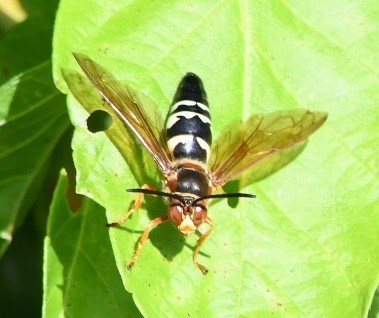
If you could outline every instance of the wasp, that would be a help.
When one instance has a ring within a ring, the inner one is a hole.
[[[145,183],[141,188],[126,190],[138,194],[129,211],[116,222],[108,224],[109,227],[120,226],[136,211],[141,207],[145,195],[149,195],[165,197],[168,202],[168,213],[150,221],[140,238],[139,243],[127,268],[131,269],[137,261],[143,247],[147,241],[151,230],[162,223],[169,221],[178,228],[186,237],[198,231],[199,237],[193,253],[193,263],[205,274],[209,270],[197,260],[202,245],[212,232],[213,223],[208,213],[210,199],[236,197],[255,198],[254,194],[238,193],[214,193],[232,179],[252,168],[255,164],[268,157],[291,147],[304,141],[324,123],[328,113],[303,110],[282,111],[260,116],[256,115],[249,118],[241,127],[229,130],[226,135],[220,137],[216,143],[212,143],[212,124],[209,105],[202,81],[195,73],[187,73],[179,83],[164,129],[153,125],[136,94],[130,87],[117,81],[114,76],[88,57],[82,54],[75,53],[74,56],[86,76],[103,97],[105,110],[114,113],[124,123],[124,128],[130,130],[153,158],[163,177],[164,186],[162,192]]]

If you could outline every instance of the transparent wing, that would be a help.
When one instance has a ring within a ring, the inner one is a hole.
[[[216,188],[221,186],[266,157],[288,148],[305,140],[324,123],[328,115],[322,112],[313,112],[306,110],[294,110],[290,111],[283,111],[261,116],[252,116],[240,127],[229,130],[219,137],[213,149],[209,164],[210,170],[210,177],[213,183]]]
[[[172,172],[172,162],[165,143],[163,143],[162,129],[158,128],[149,121],[148,117],[141,106],[136,95],[131,88],[117,81],[111,74],[98,64],[85,55],[76,53],[73,55],[87,77],[98,90],[106,102],[104,106],[109,106],[125,124],[129,127],[151,155],[164,175]]]

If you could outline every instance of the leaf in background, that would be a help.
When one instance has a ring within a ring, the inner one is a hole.
[[[159,114],[165,117],[177,85],[182,75],[189,71],[197,73],[202,79],[208,94],[216,138],[228,123],[247,119],[251,114],[298,108],[329,112],[328,121],[310,140],[302,153],[285,168],[259,182],[248,186],[243,191],[257,194],[257,200],[240,200],[236,208],[230,208],[225,200],[215,203],[209,211],[215,222],[215,230],[205,244],[200,259],[211,271],[203,277],[191,260],[195,236],[186,241],[169,223],[154,230],[132,273],[126,271],[125,262],[130,260],[140,233],[153,217],[167,213],[160,198],[148,198],[145,207],[121,228],[109,231],[117,265],[126,289],[131,292],[140,311],[147,317],[165,316],[248,317],[268,316],[358,317],[366,315],[379,278],[379,230],[377,145],[379,118],[379,82],[375,71],[378,60],[379,31],[378,20],[372,13],[377,4],[375,0],[361,1],[355,0],[348,3],[311,1],[297,2],[259,1],[197,1],[189,3],[182,1],[109,1],[105,7],[101,1],[63,1],[58,12],[54,40],[54,71],[56,83],[61,90],[68,92],[60,73],[62,67],[79,71],[71,52],[84,53],[142,94],[157,102]],[[103,133],[89,133],[86,127],[87,113],[70,97],[69,109],[71,119],[76,128],[73,143],[75,164],[78,170],[78,190],[107,208],[108,221],[114,221],[127,210],[134,196],[125,193],[125,189],[137,187],[137,183],[122,157]]]
[[[51,76],[51,63],[44,63],[34,69],[15,77],[0,87],[0,190],[0,255],[4,252],[11,240],[14,230],[25,216],[25,212],[33,205],[45,175],[53,151],[57,143],[69,126],[65,105],[63,97],[54,86]]]
[[[142,317],[133,303],[131,295],[124,290],[114,260],[107,230],[104,209],[89,199],[85,200],[80,210],[74,213],[70,210],[66,197],[68,182],[66,176],[62,174],[57,186],[51,208],[47,233],[45,240],[44,277],[44,296],[43,317],[57,317],[61,316],[84,317]]]
[[[0,39],[0,85],[12,76],[36,66],[51,58],[51,40],[53,28],[53,23],[58,5],[58,0],[50,0],[47,2],[43,0],[29,0],[22,3],[27,12],[27,19],[14,27],[3,35]]]
[[[368,318],[375,318],[379,317],[379,287],[378,287],[374,295],[372,303],[368,314]]]

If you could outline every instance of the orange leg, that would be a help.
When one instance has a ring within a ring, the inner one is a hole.
[[[169,216],[162,216],[164,217],[159,217],[151,221],[148,225],[144,232],[141,236],[138,246],[134,254],[132,261],[127,266],[129,270],[133,267],[136,262],[143,247],[147,241],[151,230],[158,225],[167,221]],[[106,227],[113,227],[120,226],[135,212],[141,207],[144,197],[144,193],[139,193],[130,210],[117,221],[116,222],[108,223]],[[140,188],[145,189],[155,190],[155,188],[149,185],[145,184]]]
[[[144,193],[139,193],[130,210],[118,220],[115,222],[109,223],[108,222],[107,227],[115,227],[120,226],[129,218],[131,214],[137,211],[141,206],[143,201],[144,195]],[[145,189],[156,190],[152,186],[145,184],[140,188]]]
[[[168,221],[168,216],[162,216],[164,217],[159,217],[151,221],[145,230],[141,237],[134,255],[132,261],[128,264],[127,268],[130,270],[134,265],[138,259],[138,258],[143,247],[147,241],[150,233],[152,229],[153,229],[160,224],[164,223],[164,222]]]
[[[212,220],[208,217],[207,217],[205,222],[210,225],[210,229],[206,232],[199,237],[201,238],[199,238],[195,249],[193,255],[193,260],[195,265],[201,270],[203,274],[206,274],[208,271],[208,269],[203,265],[198,262],[198,256],[200,249],[200,248],[205,240],[208,238],[211,233],[213,229],[213,224]]]

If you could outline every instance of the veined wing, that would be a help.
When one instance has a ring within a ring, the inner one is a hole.
[[[250,117],[240,128],[228,131],[219,137],[214,148],[213,147],[209,166],[210,168],[210,178],[216,188],[221,186],[258,162],[267,157],[273,154],[289,148],[305,140],[323,124],[327,118],[328,114],[321,112],[312,112],[308,110],[293,110],[272,113],[267,115]]]
[[[172,169],[172,162],[168,151],[165,144],[163,144],[159,141],[162,140],[161,131],[152,125],[140,104],[136,95],[131,88],[118,82],[112,74],[83,54],[74,53],[75,58],[87,77],[99,91],[105,100],[107,105],[109,105],[118,116],[133,132],[152,156],[163,174],[169,174]]]

